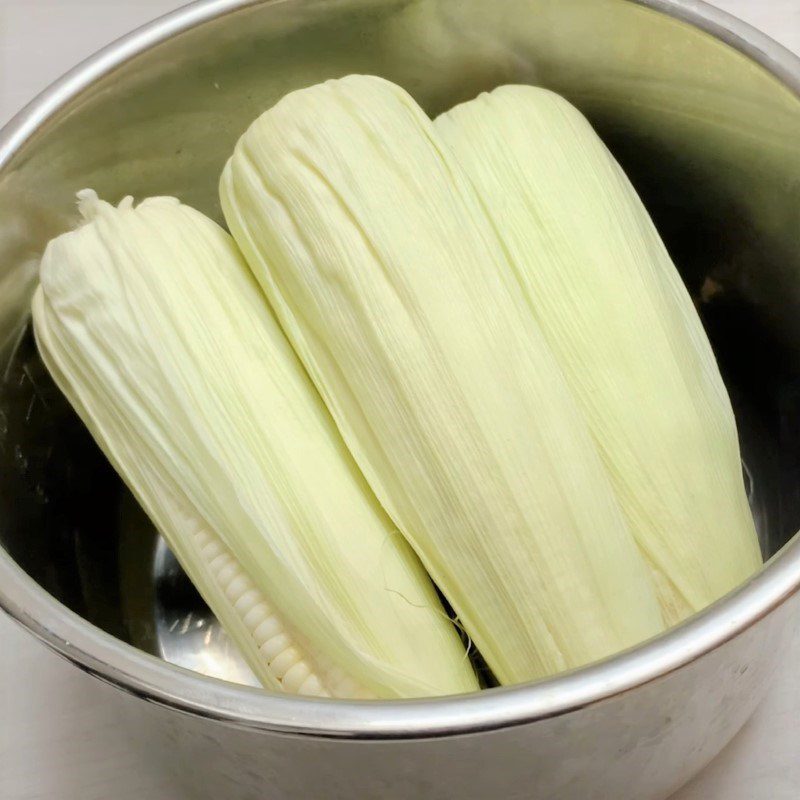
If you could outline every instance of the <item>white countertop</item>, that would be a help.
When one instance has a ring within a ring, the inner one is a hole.
[[[0,614],[0,800],[181,800],[181,790],[167,777],[154,773],[128,740],[124,728],[97,696],[93,680],[47,651]],[[106,43],[154,17],[180,5],[176,0],[0,0],[0,125],[56,77]],[[672,800],[797,800],[800,796],[800,620],[789,662],[756,715],[723,754]],[[717,0],[717,4],[751,23],[800,53],[800,0]]]

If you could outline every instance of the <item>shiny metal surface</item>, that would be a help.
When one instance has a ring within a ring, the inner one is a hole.
[[[113,45],[54,85],[0,134],[0,604],[52,648],[121,691],[103,690],[132,723],[137,720],[154,752],[172,763],[200,797],[253,798],[349,797],[520,798],[655,800],[666,797],[714,756],[749,717],[780,661],[786,628],[799,614],[800,540],[785,544],[800,525],[800,249],[796,245],[800,200],[800,61],[748,27],[693,0],[418,0],[284,0],[280,2],[213,1],[193,4]],[[436,701],[358,704],[274,696],[177,668],[155,656],[179,659],[165,634],[186,602],[194,615],[198,609],[156,545],[155,536],[47,378],[24,324],[37,258],[46,240],[73,222],[73,191],[90,184],[104,195],[174,193],[219,219],[215,178],[234,141],[251,119],[289,89],[351,71],[376,72],[403,84],[433,113],[503,81],[539,83],[566,94],[589,115],[641,191],[701,308],[736,405],[758,522],[771,562],[750,584],[673,633],[602,664],[537,684]]]
[[[155,591],[154,605],[155,635],[159,653],[166,661],[209,676],[236,683],[258,687],[260,684],[224,630],[203,601],[163,539],[159,538],[154,555],[152,578]]]

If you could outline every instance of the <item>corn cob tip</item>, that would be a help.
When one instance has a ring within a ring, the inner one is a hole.
[[[135,207],[135,201],[133,196],[127,195],[115,206],[111,203],[100,198],[95,190],[87,188],[79,191],[76,194],[78,209],[84,224],[89,223],[105,215],[121,211],[133,211]],[[160,204],[181,205],[180,201],[177,197],[165,196],[149,197],[139,203],[139,207],[148,206],[156,203]]]

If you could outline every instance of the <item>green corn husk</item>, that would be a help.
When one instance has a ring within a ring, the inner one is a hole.
[[[167,540],[192,579],[265,686],[304,694],[346,697],[402,697],[457,693],[476,689],[478,684],[454,627],[446,617],[427,574],[379,506],[343,444],[331,418],[279,328],[232,239],[208,218],[170,198],[151,198],[134,208],[129,197],[117,209],[85,191],[79,203],[87,224],[52,241],[45,253],[33,306],[35,330],[40,351],[53,376]]]
[[[646,567],[627,528],[593,442],[557,364],[527,306],[471,186],[422,111],[403,90],[378,78],[352,76],[289,94],[254,123],[239,142],[221,180],[221,199],[228,224],[378,497],[422,559],[498,679],[504,684],[544,676],[606,656],[663,630],[663,622]]]
[[[745,492],[736,427],[731,405],[706,334],[690,298],[644,206],[618,164],[580,112],[558,95],[534,87],[506,86],[464,104],[439,117],[434,125],[474,184],[529,301],[534,315],[559,361],[593,433],[634,536],[653,572],[668,623],[674,623],[706,606],[746,580],[762,564],[758,543]]]

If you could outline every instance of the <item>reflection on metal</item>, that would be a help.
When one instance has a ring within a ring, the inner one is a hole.
[[[153,560],[152,578],[155,589],[154,615],[156,636],[161,656],[171,663],[214,677],[246,685],[260,686],[257,680],[187,577],[163,539],[159,537]]]

